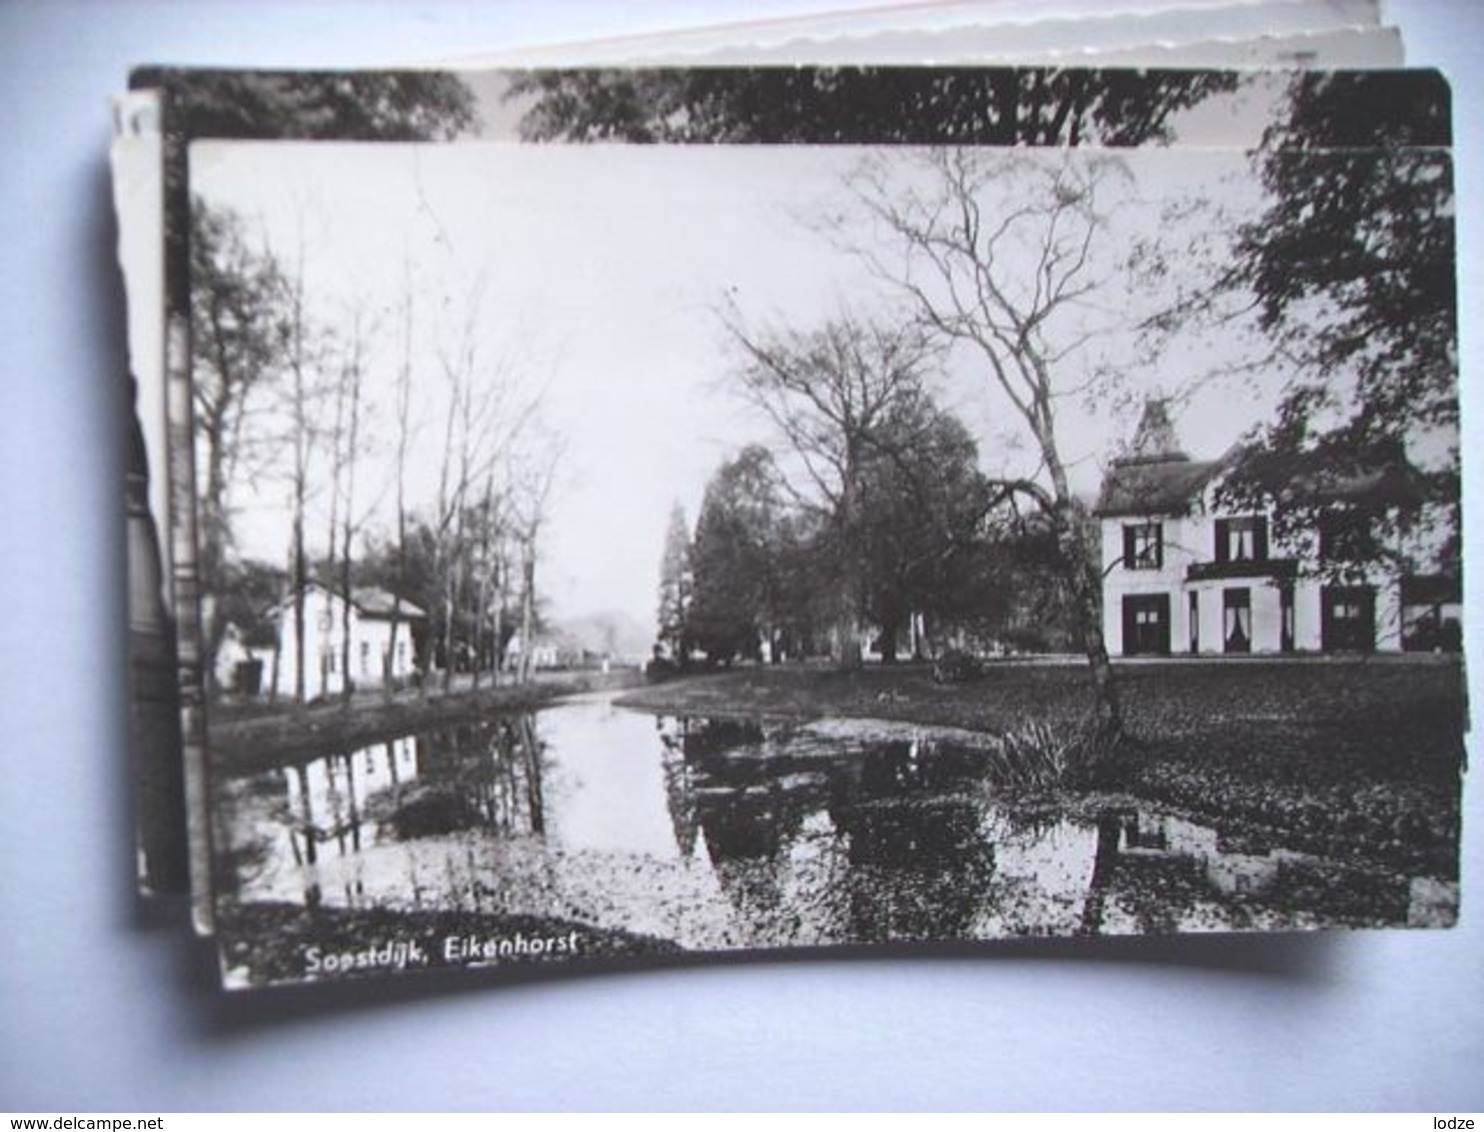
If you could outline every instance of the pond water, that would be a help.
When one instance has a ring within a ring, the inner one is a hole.
[[[1448,912],[1449,893],[1424,879],[1362,871],[1150,809],[1121,807],[1072,815],[995,790],[984,740],[971,735],[865,722],[781,725],[662,717],[621,708],[599,695],[542,710],[412,735],[227,783],[218,820],[235,887],[230,900],[360,909],[428,910],[538,916],[660,938],[697,950],[917,939],[982,939],[1031,934],[1117,933],[1423,923]]]

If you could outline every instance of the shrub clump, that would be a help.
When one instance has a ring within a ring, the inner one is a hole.
[[[1084,787],[1091,784],[1113,755],[1114,743],[1091,722],[1060,724],[1037,718],[1028,720],[1002,733],[990,751],[991,774],[1003,784],[1039,790]]]
[[[973,655],[959,650],[948,650],[936,658],[933,663],[933,678],[936,683],[954,685],[966,683],[982,676],[984,670],[983,663]]]

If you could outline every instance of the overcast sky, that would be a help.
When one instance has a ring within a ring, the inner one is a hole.
[[[813,329],[842,309],[867,314],[889,310],[884,288],[810,222],[846,209],[845,179],[867,154],[848,147],[697,147],[338,144],[212,142],[192,146],[192,190],[211,205],[233,208],[291,270],[302,246],[306,303],[317,320],[344,327],[354,305],[379,316],[363,387],[370,409],[358,495],[381,502],[367,527],[391,530],[392,384],[401,353],[396,310],[413,279],[415,403],[413,505],[431,500],[437,478],[445,384],[438,362],[473,316],[479,372],[519,384],[566,448],[542,547],[544,588],[558,617],[615,609],[651,624],[667,516],[677,500],[694,523],[705,482],[720,462],[747,442],[775,440],[766,422],[739,400],[728,383],[738,361],[716,312],[730,301],[753,328]],[[1110,273],[1135,237],[1162,231],[1175,245],[1176,278],[1193,279],[1201,264],[1178,259],[1198,233],[1212,230],[1209,214],[1170,220],[1167,205],[1201,196],[1240,218],[1260,202],[1247,157],[1233,152],[1146,150],[1123,154],[1119,201],[1099,250]],[[1247,348],[1234,336],[1173,344],[1156,365],[1135,364],[1126,342],[1105,347],[1125,359],[1120,400],[1087,407],[1078,397],[1059,405],[1064,450],[1078,490],[1091,496],[1107,460],[1132,429],[1143,393],[1178,393],[1201,366]],[[986,471],[1032,471],[1031,453],[1007,443],[1017,424],[990,394],[982,363],[965,351],[950,356],[937,392],[978,438]],[[1211,384],[1178,414],[1177,427],[1192,456],[1215,456],[1271,406],[1277,377],[1252,388],[1233,382]],[[279,562],[289,542],[285,482],[234,490],[240,551]],[[1137,308],[1115,288],[1099,295],[1098,319]],[[1046,160],[1093,160],[1093,155],[1046,154]]]

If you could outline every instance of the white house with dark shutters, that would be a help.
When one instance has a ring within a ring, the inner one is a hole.
[[[1281,553],[1270,536],[1274,513],[1225,510],[1218,487],[1239,459],[1254,459],[1252,450],[1234,450],[1218,460],[1194,461],[1180,447],[1163,401],[1149,401],[1127,454],[1111,462],[1095,510],[1102,526],[1103,635],[1114,656],[1312,652],[1365,652],[1437,647],[1456,638],[1461,611],[1457,583],[1438,576],[1408,573],[1401,553],[1348,570],[1323,570],[1353,551],[1358,498],[1396,497],[1396,478],[1410,470],[1408,466],[1324,481],[1322,490],[1336,501],[1332,512],[1320,508],[1315,530],[1289,538]]]
[[[381,687],[388,672],[395,681],[409,679],[415,672],[413,633],[428,619],[424,610],[376,586],[354,587],[348,601],[341,593],[312,582],[303,589],[305,693],[309,698],[339,694],[348,686],[364,688]],[[262,664],[261,678],[264,691],[271,683],[279,695],[292,696],[296,690],[297,636],[292,600],[285,599],[267,613],[277,627],[277,648],[253,650],[253,659]]]

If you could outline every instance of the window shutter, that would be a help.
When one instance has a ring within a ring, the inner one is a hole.
[[[1268,523],[1265,516],[1254,517],[1254,556],[1257,561],[1266,561],[1268,557]]]
[[[1130,570],[1137,569],[1135,539],[1135,528],[1126,524],[1123,528],[1123,565],[1125,569]]]

